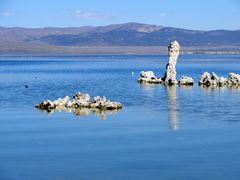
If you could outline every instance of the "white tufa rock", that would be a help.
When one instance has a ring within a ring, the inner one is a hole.
[[[140,74],[140,78],[138,80],[139,83],[151,83],[158,84],[162,83],[162,82],[161,78],[157,78],[154,73],[153,71],[141,71]]]
[[[90,105],[91,108],[106,109],[110,110],[115,109],[116,109],[120,108],[121,106],[122,105],[118,102],[112,102],[105,97],[95,96],[97,97],[94,97]],[[118,108],[114,108],[117,107],[118,107]]]
[[[63,97],[65,98],[58,98],[58,99],[53,101],[54,105],[57,106],[65,106],[65,104],[71,99],[67,96]]]
[[[229,73],[229,75],[226,81],[226,84],[231,86],[231,85],[235,86],[239,86],[240,84],[240,75],[238,74],[233,73]]]
[[[208,86],[225,86],[223,85],[232,86],[240,86],[240,75],[238,74],[233,73],[229,73],[229,76],[226,78],[217,76],[214,72],[212,73],[205,72],[200,76],[199,85]]]
[[[151,83],[168,85],[172,85],[176,84],[183,85],[192,85],[194,84],[194,80],[190,77],[184,76],[178,81],[177,82],[176,75],[176,65],[180,50],[180,46],[178,42],[176,41],[174,41],[170,43],[168,47],[168,52],[169,60],[167,65],[166,66],[166,71],[164,75],[164,77],[160,78],[156,77],[152,71],[141,71],[140,76],[140,77],[138,80],[139,83]]]
[[[217,86],[219,83],[219,79],[220,79],[214,72],[210,73],[208,72],[204,72],[201,76],[199,81],[199,85],[212,86]]]
[[[90,95],[86,93],[83,93],[79,92],[77,93],[72,97],[77,101],[81,102],[84,101],[88,101],[86,102],[90,101]]]
[[[179,85],[193,85],[194,83],[194,82],[193,78],[185,76],[182,76],[178,82]]]
[[[120,109],[122,108],[122,104],[118,102],[112,102],[105,97],[96,96],[92,100],[89,94],[78,92],[73,97],[73,99],[71,99],[67,96],[66,96],[63,98],[58,98],[58,99],[53,101],[47,100],[45,100],[36,105],[35,107],[44,110],[50,110],[66,108],[95,108],[103,110],[107,110]]]
[[[166,71],[164,77],[162,79],[164,83],[164,84],[169,85],[177,84],[176,75],[176,65],[180,50],[180,46],[178,42],[176,41],[174,41],[170,43],[168,47],[168,53],[169,59],[168,63],[166,67]]]

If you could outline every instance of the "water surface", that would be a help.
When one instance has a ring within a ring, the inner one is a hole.
[[[240,179],[239,169],[240,165],[240,120],[239,115],[240,89],[234,88],[204,88],[198,87],[197,83],[192,87],[167,87],[160,85],[143,85],[136,83],[140,70],[153,70],[157,76],[163,75],[165,66],[167,62],[167,56],[137,56],[133,55],[109,56],[103,56],[45,57],[20,59],[14,58],[0,59],[0,180],[27,180],[34,179],[38,180],[81,179],[180,179]],[[96,113],[84,111],[77,116],[73,113],[64,111],[47,114],[34,108],[35,104],[44,99],[53,99],[67,95],[71,96],[78,91],[86,92],[93,96],[100,95],[115,101],[119,101],[125,106],[119,112],[107,113],[103,117]],[[230,72],[240,73],[240,55],[181,55],[177,65],[178,77],[185,75],[192,76],[196,82],[204,71],[214,72],[225,77]]]

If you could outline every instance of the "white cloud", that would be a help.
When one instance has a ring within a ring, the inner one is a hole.
[[[74,11],[73,16],[78,18],[87,19],[100,19],[105,17],[96,13],[89,12],[85,12],[77,9],[77,10]]]
[[[11,13],[7,11],[3,12],[2,11],[1,15],[6,17],[11,16]]]
[[[166,15],[166,13],[162,13],[164,12],[160,13],[160,15],[161,17],[165,17]]]

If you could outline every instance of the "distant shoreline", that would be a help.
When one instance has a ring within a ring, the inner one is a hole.
[[[12,58],[16,58],[13,60],[32,60],[41,58],[42,59],[48,58],[57,59],[62,59],[62,58],[66,59],[70,59],[89,58],[101,58],[105,57],[107,58],[111,57],[120,58],[123,56],[135,57],[136,56],[142,57],[143,56],[167,56],[167,54],[4,54],[6,55],[0,54],[0,60],[9,60]],[[181,55],[240,55],[240,52],[182,52]]]
[[[93,55],[167,55],[167,46],[58,46],[54,48],[46,46],[42,46],[41,48],[33,46],[28,48],[24,47],[20,48],[8,47],[4,47],[3,44],[1,49],[0,47],[0,57],[9,56],[48,56],[70,56]],[[180,50],[181,54],[240,54],[240,46],[186,46],[182,46]]]

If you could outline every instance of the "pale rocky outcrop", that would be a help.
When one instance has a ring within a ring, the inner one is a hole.
[[[193,78],[187,76],[183,76],[179,79],[178,84],[181,85],[193,85],[194,83],[194,82]]]
[[[205,72],[200,76],[199,85],[214,86],[218,86],[219,84],[220,79],[214,72],[210,73],[209,72]]]
[[[216,73],[212,72],[213,73],[205,72],[200,76],[199,85],[202,86],[240,86],[240,75],[238,74],[233,73],[229,73],[229,76],[227,78],[223,77],[219,77]]]
[[[240,84],[240,74],[230,73],[229,74],[229,75],[226,81],[226,84],[230,86],[239,86]]]
[[[138,80],[139,83],[151,83],[158,84],[162,83],[162,82],[161,78],[158,78],[155,76],[153,71],[141,71],[140,74],[140,78]]]
[[[172,41],[168,47],[168,53],[169,59],[168,63],[166,67],[166,71],[164,77],[162,79],[164,83],[164,84],[168,85],[177,84],[176,75],[176,65],[180,50],[180,46],[178,42],[177,41]]]
[[[59,98],[53,101],[47,100],[45,100],[36,105],[35,107],[44,110],[48,110],[50,111],[55,109],[72,108],[90,108],[104,110],[109,110],[120,109],[122,108],[122,104],[118,102],[113,102],[104,97],[97,96],[93,98],[91,98],[89,94],[78,92],[73,97],[73,99],[71,99],[67,96],[66,96],[63,98]]]
[[[169,58],[168,62],[166,66],[166,70],[164,75],[165,76],[160,78],[155,76],[153,71],[141,71],[140,76],[140,77],[138,80],[139,83],[151,83],[156,84],[173,85],[177,84],[182,85],[192,85],[194,84],[194,80],[190,77],[184,76],[178,81],[177,82],[176,75],[176,65],[177,61],[180,51],[180,46],[178,42],[176,41],[174,41],[170,43],[168,47],[168,54]]]

